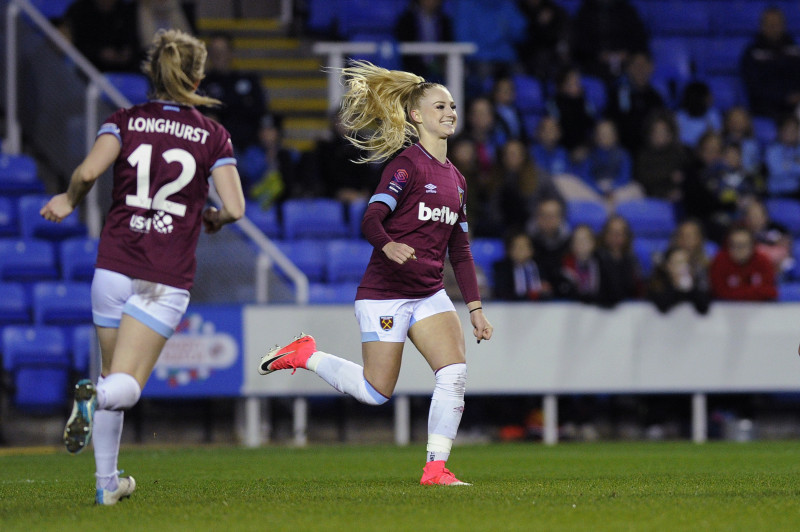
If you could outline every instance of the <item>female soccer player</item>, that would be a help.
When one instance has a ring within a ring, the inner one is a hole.
[[[454,134],[457,121],[456,106],[447,88],[408,72],[387,70],[363,61],[343,70],[347,85],[341,115],[351,143],[367,151],[364,161],[382,161],[404,148],[384,169],[380,184],[371,199],[362,222],[362,232],[375,248],[356,294],[355,313],[361,329],[363,366],[317,350],[314,338],[304,334],[283,348],[275,348],[263,357],[258,371],[264,374],[287,368],[312,370],[335,388],[369,405],[382,405],[391,397],[398,378],[405,339],[409,337],[436,374],[428,424],[427,460],[420,483],[424,485],[464,485],[445,466],[463,413],[466,378],[465,340],[454,306],[443,290],[443,265],[447,251],[469,312],[474,335],[478,341],[491,339],[493,328],[483,313],[467,232],[465,179],[446,157],[448,137]],[[356,136],[371,128],[367,138]]]
[[[229,134],[222,126],[204,116],[192,106],[218,104],[215,100],[194,93],[202,77],[207,52],[202,41],[176,30],[157,32],[142,68],[154,86],[154,100],[115,113],[100,127],[96,142],[83,162],[73,172],[67,192],[54,196],[41,210],[42,217],[60,223],[81,202],[99,176],[113,163],[113,201],[102,232],[92,289],[93,319],[101,347],[102,369],[96,388],[88,379],[77,383],[73,410],[64,431],[64,442],[69,452],[78,453],[88,445],[93,433],[96,468],[96,504],[111,505],[135,491],[135,480],[131,477],[120,478],[117,465],[124,410],[135,405],[161,352],[187,308],[196,267],[195,252],[201,225],[210,233],[244,216],[244,199]],[[205,208],[211,176],[223,203],[222,209]]]

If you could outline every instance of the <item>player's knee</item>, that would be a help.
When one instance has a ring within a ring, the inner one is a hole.
[[[141,388],[137,380],[132,376],[126,373],[114,373],[102,379],[104,380],[98,387],[98,399],[100,407],[107,410],[124,410],[132,407],[137,403],[141,395]]]
[[[437,370],[435,374],[436,382],[436,387],[435,392],[438,391],[452,397],[464,397],[466,386],[467,368],[466,363],[457,363],[445,366]]]
[[[365,402],[372,405],[376,406],[384,404],[389,400],[390,396],[384,395],[372,386],[365,378],[364,381],[366,392]]]

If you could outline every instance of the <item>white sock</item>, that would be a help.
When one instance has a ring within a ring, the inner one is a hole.
[[[380,405],[387,402],[388,398],[382,395],[364,378],[363,367],[352,362],[318,350],[308,360],[307,367],[340,392],[350,395],[360,402],[370,405]]]
[[[97,410],[94,415],[93,432],[92,436],[96,469],[96,487],[100,489],[115,490],[118,486],[118,456],[123,425],[124,411]]]
[[[129,408],[135,405],[138,401],[141,394],[141,389],[137,380],[131,375],[124,373],[113,373],[102,380],[98,385],[97,390],[98,410],[121,410]]]
[[[460,423],[464,408],[464,400],[467,372],[465,363],[459,363],[440,368],[435,374],[436,382],[430,406],[428,426],[427,461],[447,460]]]

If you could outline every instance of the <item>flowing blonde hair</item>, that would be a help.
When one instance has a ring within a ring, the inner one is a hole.
[[[361,163],[385,161],[402,148],[414,142],[419,136],[417,127],[409,118],[410,111],[418,106],[420,100],[428,89],[441,85],[425,81],[422,77],[405,71],[389,70],[374,65],[366,61],[354,61],[352,66],[342,69],[346,91],[343,97],[340,113],[341,124],[345,131],[345,138],[355,146],[365,151],[367,155],[356,161]]]
[[[147,58],[142,64],[142,71],[150,78],[154,88],[153,94],[156,99],[165,99],[188,105],[220,105],[220,101],[213,98],[199,95],[195,92],[197,85],[204,76],[204,70],[207,53],[205,44],[198,39],[179,30],[159,30],[155,35],[147,53]]]

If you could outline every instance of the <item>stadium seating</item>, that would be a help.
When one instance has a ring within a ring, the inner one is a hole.
[[[277,242],[279,249],[308,277],[310,282],[317,282],[324,281],[325,277],[327,259],[325,255],[325,246],[316,240],[302,239],[304,240],[286,241]]]
[[[302,199],[288,199],[282,205],[284,237],[289,240],[304,238],[314,238],[318,239],[333,238],[342,238],[347,236],[349,229],[345,220],[343,205],[337,200],[326,198],[306,198]]]
[[[63,16],[69,7],[75,0],[31,0],[31,2],[43,15],[49,19],[57,19]]]
[[[18,204],[20,229],[23,237],[28,238],[38,238],[50,240],[59,240],[75,236],[84,236],[87,232],[86,226],[80,221],[77,210],[57,224],[43,218],[40,214],[40,209],[49,201],[49,196],[38,195],[26,195],[21,197]]]
[[[773,198],[766,200],[765,204],[769,216],[773,221],[785,226],[793,235],[800,236],[800,201],[787,198]]]
[[[709,2],[711,18],[711,28],[716,34],[740,36],[752,36],[758,29],[761,12],[774,2],[754,0],[730,0],[732,1]]]
[[[19,227],[15,202],[11,198],[0,196],[0,237],[15,236],[19,234]]]
[[[786,282],[778,284],[778,302],[800,302],[800,282]]]
[[[355,299],[358,283],[356,282],[350,282],[346,283],[311,283],[309,287],[309,303],[318,304],[341,304],[352,303]]]
[[[666,251],[669,244],[668,239],[660,238],[635,238],[633,242],[633,250],[639,262],[643,276],[649,276],[660,259],[661,255]]]
[[[698,37],[691,40],[692,55],[698,75],[704,76],[711,75],[728,75],[735,76],[739,74],[739,63],[741,55],[749,40],[745,37]]]
[[[695,0],[653,0],[637,4],[637,8],[651,33],[655,35],[700,35],[707,34],[711,26],[706,2]]]
[[[330,283],[358,282],[362,277],[371,256],[373,249],[372,245],[364,240],[354,240],[336,240],[328,242],[326,247],[327,279]]]
[[[97,341],[95,329],[93,325],[81,325],[73,327],[71,335],[71,348],[72,358],[71,367],[78,375],[81,378],[89,377],[91,365],[91,360],[94,358],[99,361],[99,348]]]
[[[349,228],[349,236],[352,238],[363,238],[363,235],[361,231],[361,224],[363,216],[368,204],[366,200],[362,201],[353,201],[347,204],[347,220]]]
[[[6,238],[0,240],[0,280],[27,282],[58,278],[59,274],[54,246],[51,242],[36,239]]]
[[[583,75],[581,81],[587,101],[591,103],[598,113],[602,113],[607,105],[607,101],[606,86],[604,81],[598,77]]]
[[[774,120],[768,117],[754,116],[752,120],[755,138],[760,142],[763,147],[773,142],[777,139],[778,129]]]
[[[70,370],[70,359],[63,331],[57,327],[25,326],[8,326],[3,329],[2,338],[3,368],[10,377],[13,392],[12,403],[17,408],[34,413],[55,413],[64,409],[68,403],[68,389]]]
[[[481,269],[485,275],[490,286],[494,286],[494,263],[505,258],[505,246],[503,240],[498,238],[474,238],[470,243],[471,250],[476,267]]]
[[[150,90],[150,83],[148,79],[145,75],[137,73],[121,72],[107,72],[105,75],[109,82],[116,88],[134,105],[148,101],[148,94]]]
[[[687,39],[680,37],[653,37],[650,44],[654,64],[653,81],[654,85],[664,89],[669,100],[673,103],[678,98],[683,87],[692,78],[692,59]]]
[[[650,198],[634,200],[619,203],[616,208],[616,213],[626,219],[630,225],[634,235],[638,238],[669,238],[676,226],[674,212],[672,204],[665,200]]]
[[[545,99],[542,86],[540,80],[533,76],[522,74],[517,74],[513,76],[513,81],[515,88],[515,104],[523,115],[531,113],[538,114],[544,113],[545,109]]]
[[[28,294],[21,283],[0,282],[0,325],[17,324],[28,324],[31,320],[31,308]]]
[[[734,75],[714,75],[702,80],[707,84],[713,95],[715,107],[723,113],[732,107],[745,104],[742,85],[739,77]]]
[[[574,200],[567,202],[566,217],[568,224],[573,228],[580,224],[584,224],[590,226],[594,232],[600,231],[607,218],[607,212],[604,205],[595,201],[581,200]]]
[[[63,240],[59,244],[59,250],[62,278],[69,281],[91,281],[93,278],[99,243],[98,239],[90,237],[76,237]]]
[[[0,191],[7,196],[15,196],[32,193],[44,193],[44,188],[43,184],[38,177],[36,163],[31,157],[24,155],[12,155],[2,154],[0,157]]]
[[[246,203],[246,216],[252,222],[265,234],[272,239],[280,238],[281,234],[280,222],[278,218],[278,210],[277,206],[273,206],[265,211],[257,201],[248,200]]]
[[[36,283],[33,287],[33,304],[34,324],[39,325],[65,325],[92,324],[91,295],[91,283],[85,283],[65,281],[43,281]]]

